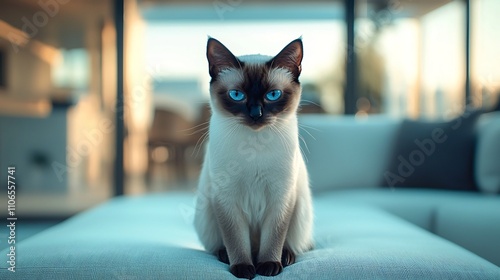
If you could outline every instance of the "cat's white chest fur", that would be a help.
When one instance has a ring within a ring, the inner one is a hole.
[[[211,180],[212,190],[225,195],[222,196],[225,203],[239,206],[252,228],[260,227],[264,218],[272,208],[272,204],[276,202],[290,190],[281,188],[283,184],[294,185],[297,176],[299,151],[297,142],[296,119],[291,119],[288,125],[275,128],[266,127],[259,131],[254,130],[236,122],[227,122],[214,113],[210,127],[211,135],[209,141],[207,154],[210,168],[209,173]]]

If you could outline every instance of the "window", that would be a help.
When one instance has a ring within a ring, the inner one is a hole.
[[[482,0],[478,1],[471,1],[471,30],[472,34],[471,41],[471,59],[472,95],[472,101],[475,106],[490,109],[499,102],[500,92],[500,57],[500,39],[498,35],[498,26],[500,26],[500,19],[496,13],[500,8],[500,2],[493,0]]]
[[[358,17],[356,21],[356,49],[358,57],[358,92],[357,109],[359,114],[382,113],[402,117],[450,118],[462,113],[465,103],[465,18],[466,12],[464,2],[458,1],[358,1]]]

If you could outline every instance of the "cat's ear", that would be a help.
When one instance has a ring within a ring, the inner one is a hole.
[[[213,38],[209,38],[207,45],[207,57],[209,64],[209,73],[212,78],[216,78],[217,76],[222,70],[230,68],[237,68],[241,67],[239,61],[222,43],[217,40]]]
[[[281,50],[279,54],[274,57],[270,62],[268,62],[271,67],[276,68],[284,68],[290,71],[295,79],[299,79],[298,78],[301,72],[301,64],[303,56],[303,46],[301,38],[295,40],[288,44],[285,48]]]

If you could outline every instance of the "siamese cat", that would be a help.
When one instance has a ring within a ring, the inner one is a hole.
[[[212,113],[209,124],[209,139],[200,178],[195,216],[195,227],[200,240],[207,251],[218,256],[220,261],[230,264],[230,272],[240,278],[253,278],[255,274],[273,276],[282,272],[284,266],[294,263],[296,256],[312,248],[312,232],[313,212],[307,170],[299,146],[297,111],[301,95],[301,86],[299,80],[303,50],[302,39],[296,39],[290,43],[274,57],[255,55],[235,57],[219,40],[208,38],[207,55],[210,77],[210,105]]]

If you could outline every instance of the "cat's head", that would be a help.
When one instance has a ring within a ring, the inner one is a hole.
[[[303,48],[301,39],[296,39],[290,43],[274,57],[256,55],[236,57],[221,43],[217,39],[209,38],[207,46],[207,57],[209,64],[209,72],[211,77],[210,90],[212,110],[216,113],[229,117],[237,118],[241,123],[256,130],[292,116],[295,116],[300,99],[301,87],[298,79],[301,72],[301,63],[303,55]]]

